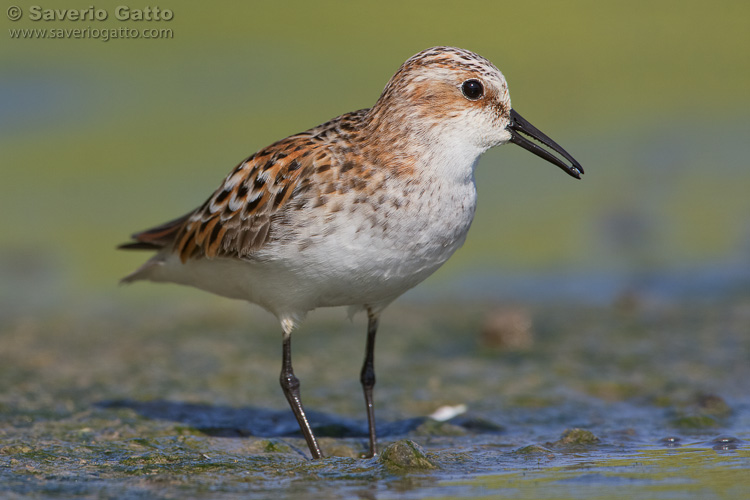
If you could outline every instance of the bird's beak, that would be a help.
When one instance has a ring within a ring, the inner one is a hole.
[[[553,140],[539,130],[518,114],[515,110],[511,109],[510,114],[510,122],[507,128],[511,135],[510,142],[518,145],[538,156],[558,166],[571,176],[580,179],[584,171],[581,165],[575,159]],[[528,136],[533,139],[546,146],[563,157],[568,160],[569,164],[564,161],[525,137],[524,135]]]

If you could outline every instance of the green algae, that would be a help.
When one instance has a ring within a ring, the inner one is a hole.
[[[674,418],[670,422],[671,426],[679,429],[688,430],[700,430],[720,427],[720,426],[716,419],[709,415],[685,415]]]
[[[362,345],[346,333],[360,332],[362,324],[342,325],[339,316],[321,314],[309,320],[309,334],[297,336],[295,366],[302,381],[302,395],[327,459],[313,462],[278,387],[278,338],[274,323],[261,316],[251,318],[258,332],[248,337],[245,309],[193,306],[173,311],[156,310],[132,324],[111,310],[106,316],[38,318],[33,329],[23,320],[2,323],[0,415],[0,494],[176,498],[230,498],[234,496],[350,498],[361,496],[464,497],[502,495],[512,498],[606,498],[606,488],[623,498],[700,497],[701,490],[719,498],[747,486],[748,401],[742,397],[750,368],[744,360],[748,351],[747,324],[733,318],[730,324],[707,312],[714,306],[693,304],[680,314],[631,311],[631,329],[620,331],[621,314],[604,307],[533,308],[537,333],[532,351],[524,353],[484,353],[477,341],[482,305],[455,307],[395,306],[383,321],[378,353],[378,385],[375,394],[381,456],[372,460],[359,458],[368,449],[363,405],[358,379]],[[591,380],[627,380],[635,393],[590,392]],[[442,423],[424,417],[443,405],[467,404],[468,412]],[[731,311],[746,307],[745,299],[722,304]],[[406,439],[416,443],[424,453],[405,450]],[[163,315],[180,318],[170,325],[158,321]],[[409,453],[394,460],[394,446]],[[113,323],[108,334],[102,334],[101,324]],[[674,331],[681,333],[679,347],[674,346]],[[408,335],[387,335],[407,327]],[[705,344],[714,346],[707,358]]]
[[[670,450],[650,449],[630,454],[626,457],[597,456],[596,460],[585,459],[574,466],[568,465],[558,466],[550,465],[535,470],[511,471],[501,474],[482,476],[466,481],[446,481],[443,486],[463,486],[467,498],[479,493],[501,495],[516,499],[549,498],[575,498],[588,500],[648,498],[743,498],[750,483],[747,477],[747,468],[750,464],[750,454],[746,449],[741,453],[726,455],[709,450],[691,449]]]
[[[550,450],[538,445],[528,445],[513,451],[517,455],[535,457],[541,457],[554,458],[554,453]]]

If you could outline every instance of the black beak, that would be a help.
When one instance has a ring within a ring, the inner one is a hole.
[[[531,124],[518,114],[515,110],[511,109],[510,114],[510,123],[507,127],[511,134],[510,142],[518,145],[538,156],[558,166],[571,176],[580,179],[584,171],[581,165],[568,153],[554,141]],[[569,161],[570,165],[566,163],[561,159],[520,134],[528,136],[546,146]]]

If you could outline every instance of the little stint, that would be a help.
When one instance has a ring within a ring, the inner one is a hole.
[[[377,453],[373,400],[375,339],[379,316],[392,301],[433,273],[463,244],[476,210],[474,169],[482,152],[511,141],[559,167],[577,179],[584,170],[571,155],[512,109],[505,77],[489,60],[469,51],[451,47],[432,47],[411,57],[395,73],[372,108],[347,113],[309,130],[278,141],[240,162],[211,196],[196,210],[165,224],[133,235],[134,241],[119,248],[156,250],[156,255],[122,281],[145,280],[189,285],[220,295],[256,303],[279,318],[282,331],[281,386],[314,458],[323,457],[300,400],[300,384],[292,369],[291,333],[308,312],[318,307],[343,306],[367,312],[368,322],[365,358],[361,373],[369,427],[369,457]]]

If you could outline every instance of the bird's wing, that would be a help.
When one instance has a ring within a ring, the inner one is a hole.
[[[291,200],[298,200],[300,207],[304,205],[303,193],[309,190],[311,176],[315,173],[324,173],[330,170],[331,162],[329,151],[308,132],[287,138],[259,151],[238,165],[206,202],[193,212],[171,222],[133,235],[134,242],[126,244],[120,248],[162,249],[169,246],[184,262],[192,258],[226,256],[245,257],[260,249],[274,237],[276,215],[289,208]]]

